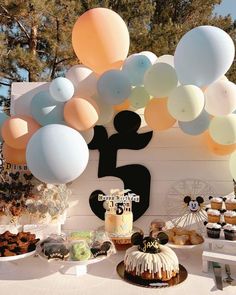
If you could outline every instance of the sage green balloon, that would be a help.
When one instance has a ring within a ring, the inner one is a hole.
[[[144,86],[147,92],[152,96],[156,98],[159,98],[168,97],[171,92],[178,84],[178,80],[176,72],[174,68],[170,65],[166,63],[158,62],[157,62],[149,68],[145,74],[144,79]]]
[[[147,92],[143,86],[138,86],[134,88],[133,88],[130,95],[129,99],[131,103],[131,107],[135,110],[142,108],[144,108],[150,99],[150,95]]]
[[[201,113],[204,107],[204,103],[205,103],[203,91],[198,87],[193,85],[183,85],[174,89],[170,95],[168,99],[168,109],[172,117],[174,117],[176,120],[186,122],[191,121],[197,118]]]
[[[210,135],[215,142],[222,145],[228,145],[235,144],[236,142],[236,114],[229,114],[231,115],[215,117],[212,119],[209,127],[209,131]]]

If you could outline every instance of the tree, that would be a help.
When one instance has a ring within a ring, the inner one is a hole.
[[[105,7],[110,8],[119,13],[126,22],[129,29],[131,40],[130,53],[139,52],[143,50],[150,50],[158,55],[167,54],[173,54],[179,40],[185,33],[194,27],[204,24],[219,26],[227,32],[236,40],[236,25],[229,16],[225,17],[213,16],[214,5],[219,4],[222,0],[137,0],[106,0],[102,1],[96,0],[83,1],[77,0],[0,0],[0,86],[10,86],[13,81],[49,81],[58,76],[62,75],[70,66],[79,62],[72,49],[71,42],[71,31],[77,17],[89,9],[96,7]],[[229,79],[236,82],[236,62],[228,74]],[[3,101],[7,103],[7,97],[3,96]]]

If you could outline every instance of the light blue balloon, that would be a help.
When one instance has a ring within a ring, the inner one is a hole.
[[[181,130],[185,133],[191,135],[197,135],[201,134],[208,129],[210,122],[210,116],[204,109],[201,114],[195,119],[193,121],[187,122],[183,122],[179,121],[178,123]]]
[[[130,96],[131,92],[131,86],[130,82],[122,71],[116,70],[110,70],[101,75],[101,76],[98,81],[97,86],[98,93],[102,100],[107,103],[113,105],[119,104],[123,102],[124,100]]]
[[[174,61],[175,67],[180,83],[186,85],[194,85],[201,87],[209,85],[225,74],[228,70],[233,62],[234,58],[235,50],[233,41],[229,35],[221,29],[213,26],[199,26],[189,31],[182,37],[177,46],[174,56]]]
[[[49,91],[52,97],[57,101],[61,102],[65,102],[72,98],[72,97],[74,94],[74,87],[72,83],[69,79],[63,77],[60,77],[56,78],[51,82],[49,87]]]
[[[3,123],[10,117],[8,116],[3,112],[0,112],[0,144],[3,140],[1,134],[1,130]]]
[[[143,85],[144,74],[146,73],[146,72],[152,65],[151,61],[145,55],[139,54],[136,54],[129,56],[125,61],[123,65],[122,70],[127,76],[131,83],[131,85],[135,86],[139,85]]]
[[[50,124],[64,124],[64,103],[55,101],[50,95],[48,91],[43,91],[38,93],[32,98],[31,105],[31,113],[34,118],[40,125],[44,126]]]
[[[43,182],[57,184],[68,183],[80,176],[85,169],[87,165],[89,157],[89,153],[87,145],[84,139],[80,133],[74,129],[60,124],[52,124],[40,128],[31,138],[27,146],[26,155],[27,166],[34,176]]]

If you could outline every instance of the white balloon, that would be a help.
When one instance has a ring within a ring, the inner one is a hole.
[[[166,63],[172,66],[173,68],[174,66],[174,56],[172,55],[164,55],[160,56],[156,62],[161,62]]]
[[[227,115],[233,112],[236,108],[236,85],[230,81],[226,81],[221,79],[210,85],[207,88],[205,92],[205,97],[206,101],[205,110],[210,114],[214,116],[222,116]]]
[[[168,99],[168,109],[172,117],[174,117],[176,120],[185,122],[192,121],[198,117],[201,113],[204,107],[204,95],[201,89],[196,86],[192,85],[183,85],[174,89],[170,95]]]
[[[199,26],[186,33],[181,39],[177,46],[174,57],[175,69],[176,69],[179,81],[183,84],[189,84],[196,85],[200,87],[206,86],[214,82],[227,72],[231,65],[234,59],[235,50],[233,41],[229,35],[221,29],[213,26]]]
[[[230,145],[236,143],[236,114],[231,114],[227,116],[214,117],[211,121],[209,128],[209,131],[210,135],[215,142],[222,145]]]
[[[153,52],[149,51],[143,51],[138,54],[144,55],[149,59],[152,64],[155,64],[153,63],[157,62],[158,58]]]
[[[49,90],[51,96],[57,101],[61,102],[65,102],[71,99],[74,94],[74,87],[72,83],[69,79],[63,77],[60,77],[56,78],[50,83]]]
[[[82,65],[76,65],[72,67],[71,67],[66,74],[66,78],[70,80],[73,84],[75,89],[75,95],[82,98],[89,98],[96,93],[97,82],[97,78],[94,72],[90,69]]]
[[[55,184],[67,183],[72,181],[81,175],[87,165],[89,157],[89,153],[87,145],[81,134],[74,129],[64,125],[56,124],[50,124],[39,129],[31,138],[27,146],[26,155],[27,166],[34,176],[43,182]]]

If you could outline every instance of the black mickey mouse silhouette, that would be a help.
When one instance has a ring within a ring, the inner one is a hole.
[[[134,193],[140,196],[140,203],[133,202],[133,215],[135,220],[142,216],[147,209],[149,205],[151,176],[148,169],[144,165],[134,164],[117,167],[117,153],[119,149],[126,149],[137,150],[145,148],[152,138],[153,132],[139,133],[137,132],[141,125],[141,119],[138,114],[130,111],[122,111],[115,116],[113,124],[117,132],[109,137],[104,126],[94,126],[94,136],[88,147],[92,150],[98,150],[100,155],[99,159],[98,174],[98,178],[109,176],[117,177],[123,181],[125,189],[129,189]],[[89,202],[92,210],[99,218],[104,219],[105,210],[101,201],[98,201],[98,194],[105,194],[101,191],[96,189],[90,196]]]
[[[149,236],[144,237],[142,233],[136,232],[131,237],[131,241],[132,245],[134,245],[138,246],[139,251],[143,251],[142,252],[155,254],[160,252],[160,248],[159,245],[166,245],[164,244],[168,243],[168,235],[163,232],[159,232],[156,238]]]
[[[195,212],[198,211],[198,210],[202,203],[204,203],[204,199],[200,196],[197,197],[196,200],[191,198],[190,196],[185,196],[184,201],[184,203],[186,203],[191,212]]]

